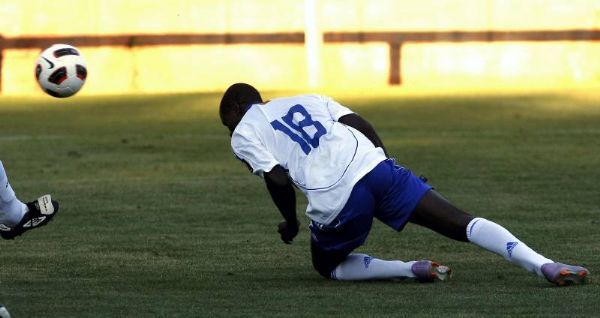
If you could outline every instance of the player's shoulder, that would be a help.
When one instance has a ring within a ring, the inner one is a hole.
[[[257,131],[255,129],[251,124],[240,122],[233,132],[231,136],[230,144],[235,153],[241,149],[245,148],[248,144],[255,143],[258,139]]]
[[[255,131],[261,124],[265,120],[264,117],[265,117],[261,110],[257,107],[253,106],[246,112],[240,121],[237,125],[232,134],[232,139],[241,136],[245,136],[254,135]]]

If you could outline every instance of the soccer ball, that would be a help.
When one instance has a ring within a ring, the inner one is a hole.
[[[42,52],[36,62],[35,75],[40,87],[48,94],[54,97],[62,98],[72,96],[80,90],[85,82],[87,75],[87,70],[85,62],[78,49],[72,46],[65,44],[54,44]]]
[[[11,318],[11,317],[8,311],[4,305],[0,304],[0,318]]]

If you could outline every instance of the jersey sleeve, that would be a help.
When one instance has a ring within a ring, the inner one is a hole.
[[[257,141],[256,141],[250,136],[234,132],[231,142],[232,149],[236,157],[247,165],[253,174],[263,177],[265,172],[269,172],[279,163],[269,151]]]
[[[338,121],[342,116],[354,113],[353,111],[346,107],[329,97],[323,96],[325,102],[327,106],[329,112],[332,117],[335,121]]]

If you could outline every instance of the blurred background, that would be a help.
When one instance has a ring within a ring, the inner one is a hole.
[[[353,90],[395,87],[414,88],[467,87],[541,87],[592,86],[600,83],[600,33],[596,31],[600,21],[600,0],[390,0],[176,0],[164,1],[142,0],[1,0],[0,5],[0,95],[42,95],[33,77],[34,63],[41,50],[53,43],[67,43],[80,47],[88,64],[88,82],[80,94],[168,93],[222,90],[233,82],[244,81],[252,83],[263,89],[297,89],[312,88]]]

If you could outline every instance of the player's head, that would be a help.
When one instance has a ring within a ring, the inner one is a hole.
[[[227,126],[231,134],[242,118],[245,113],[252,104],[260,103],[262,102],[262,98],[259,92],[251,85],[244,83],[237,83],[230,86],[223,95],[220,105],[220,117],[224,126]]]

